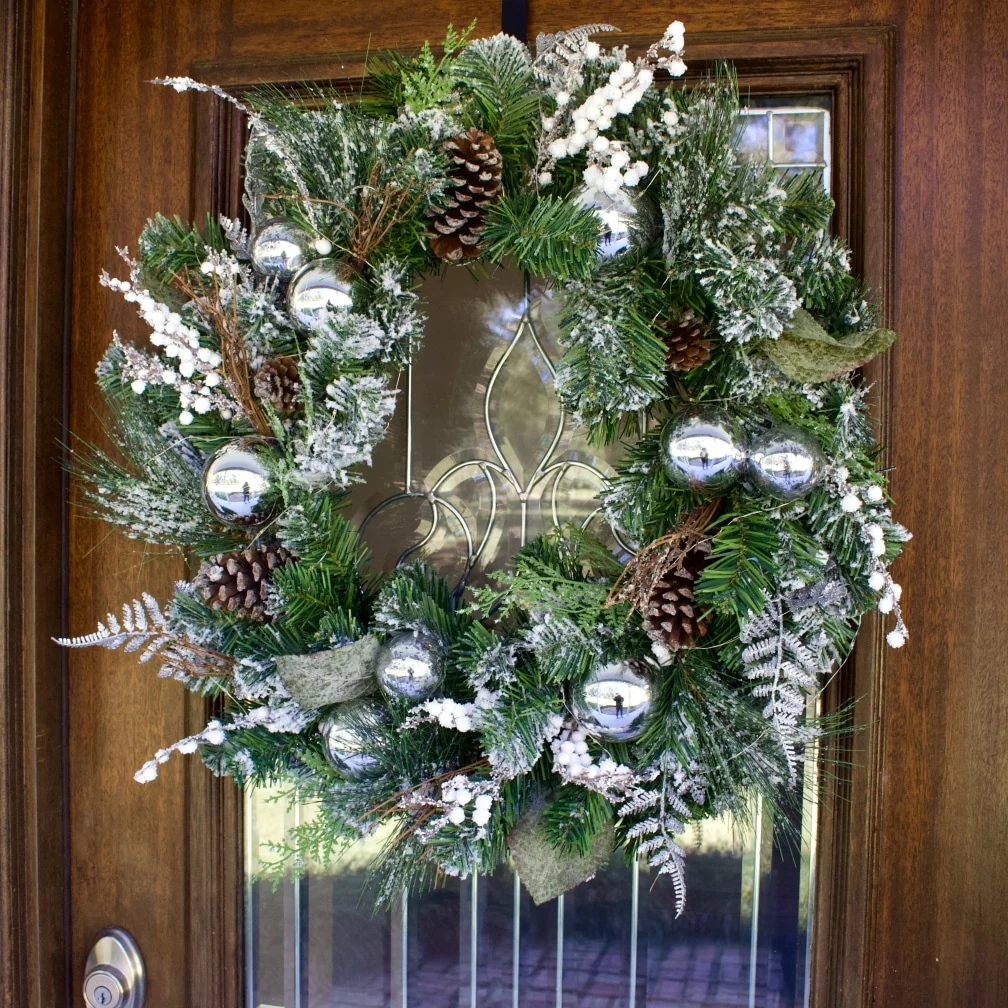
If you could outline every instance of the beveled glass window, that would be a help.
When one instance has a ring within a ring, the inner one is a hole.
[[[826,190],[831,192],[831,117],[829,96],[797,96],[792,104],[784,104],[780,96],[754,96],[741,114],[741,127],[738,145],[739,157],[744,160],[770,160],[784,176],[799,172],[812,171],[821,172]]]
[[[757,805],[752,829],[740,833],[722,819],[692,825],[681,843],[687,854],[687,909],[677,920],[665,879],[656,880],[646,864],[627,864],[619,853],[595,879],[550,903],[536,908],[509,865],[473,880],[450,880],[438,891],[399,902],[390,913],[374,915],[361,895],[369,861],[382,838],[363,840],[328,870],[316,866],[297,883],[256,881],[262,842],[277,839],[311,809],[277,803],[263,790],[249,792],[246,801],[246,1003],[249,1008],[461,1008],[729,1008],[797,1008],[807,1003],[810,905],[815,861],[816,787],[812,772],[805,774],[801,820],[787,827]],[[476,281],[463,269],[426,282],[423,292],[430,318],[423,351],[400,379],[398,410],[365,485],[354,491],[352,520],[361,524],[376,565],[387,569],[410,555],[423,555],[459,586],[503,566],[524,542],[555,524],[573,521],[611,537],[593,499],[618,449],[593,450],[571,425],[552,389],[559,352],[555,336],[556,301],[542,283],[505,267]],[[782,174],[816,170],[830,188],[830,112],[828,99],[798,96],[754,99],[740,116],[739,158],[769,158]]]

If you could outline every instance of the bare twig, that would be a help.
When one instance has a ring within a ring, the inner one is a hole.
[[[681,563],[686,554],[699,543],[706,540],[706,530],[714,516],[721,501],[716,498],[691,511],[681,519],[674,530],[647,545],[631,558],[610,591],[604,604],[608,607],[621,602],[630,602],[632,609],[642,612],[650,599],[657,583],[668,571],[671,566]]]
[[[190,280],[188,268],[174,275],[175,285],[208,316],[218,333],[227,387],[257,432],[270,438],[273,433],[265,414],[252,389],[244,338],[240,331],[237,304],[238,299],[233,291],[228,308],[222,303],[220,286],[216,274],[213,275],[213,296],[197,290]]]
[[[268,194],[263,198],[336,206],[354,219],[348,238],[350,265],[358,269],[368,262],[372,253],[393,227],[412,213],[430,188],[430,183],[414,186],[404,186],[391,181],[380,183],[383,166],[379,160],[372,167],[367,182],[359,187],[359,211],[342,201],[305,196],[300,194],[276,193]]]
[[[174,643],[160,655],[164,664],[194,677],[230,677],[234,675],[234,659],[219,651],[181,639],[177,639]]]
[[[400,799],[423,788],[429,788],[459,775],[490,767],[489,759],[482,759],[469,765],[443,773],[420,782],[415,786],[402,789],[371,808],[367,813],[356,820],[357,823],[383,815],[399,807]],[[409,828],[414,828],[416,823]]]

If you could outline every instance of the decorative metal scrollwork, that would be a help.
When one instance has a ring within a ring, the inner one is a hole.
[[[534,287],[526,274],[520,304],[502,320],[499,315],[494,324],[507,326],[509,341],[498,359],[499,343],[487,359],[488,380],[475,391],[483,398],[481,414],[486,451],[479,457],[451,461],[461,453],[445,456],[421,478],[422,489],[414,487],[413,458],[406,458],[404,488],[375,504],[361,522],[362,533],[384,509],[406,500],[425,500],[430,509],[429,527],[416,541],[406,545],[397,558],[398,564],[423,551],[449,518],[459,527],[466,558],[455,590],[460,592],[504,523],[513,519],[500,505],[504,494],[517,500],[516,531],[519,546],[529,540],[530,508],[535,505],[555,527],[572,520],[584,528],[601,515],[601,508],[595,505],[587,515],[578,512],[572,491],[564,487],[572,473],[581,475],[599,491],[605,481],[607,468],[603,459],[578,447],[566,412],[556,398],[553,416],[520,416],[523,404],[498,401],[503,381],[512,367],[532,365],[532,370],[553,397],[552,386],[556,373],[548,342],[538,328],[535,309],[550,295]],[[508,436],[508,421],[530,426],[541,421],[545,430],[534,453]],[[469,480],[484,483],[488,500],[477,515],[467,508],[458,491]],[[413,455],[413,365],[406,374],[406,454]]]

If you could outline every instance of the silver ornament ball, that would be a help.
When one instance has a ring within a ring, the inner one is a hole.
[[[297,327],[307,332],[323,327],[329,318],[349,312],[353,306],[352,285],[343,275],[344,265],[336,258],[322,258],[305,265],[293,278],[288,291],[288,306],[291,317]]]
[[[655,236],[657,229],[657,217],[655,209],[647,197],[640,195],[631,195],[623,189],[616,196],[606,196],[584,190],[580,198],[582,205],[592,207],[603,224],[603,231],[598,243],[596,254],[599,259],[610,259],[632,248],[648,244]]]
[[[276,217],[264,222],[253,239],[251,249],[251,259],[253,267],[258,273],[272,277],[288,278],[305,264],[313,253],[313,236],[289,218]]]
[[[642,662],[631,660],[624,660],[597,667],[574,693],[572,700],[573,711],[584,731],[597,738],[619,741],[633,740],[642,734],[652,705],[652,683]]]
[[[439,690],[444,678],[444,661],[441,647],[435,639],[426,633],[403,632],[395,635],[385,644],[380,655],[377,676],[379,684],[390,696],[411,701],[419,701],[430,698]]]
[[[802,429],[789,426],[779,426],[758,435],[750,443],[748,455],[748,470],[750,478],[761,491],[778,500],[789,501],[804,497],[821,479],[825,469],[825,457],[815,437]]]
[[[740,477],[745,459],[745,452],[740,443],[738,427],[728,414],[716,408],[701,406],[684,412],[672,418],[662,434],[662,460],[664,469],[670,481],[676,487],[719,492],[729,487]]]
[[[340,771],[353,776],[378,764],[372,752],[368,729],[369,724],[377,724],[381,715],[377,708],[367,699],[339,705],[326,719],[319,723],[318,729],[324,740],[325,754],[329,762]]]
[[[271,475],[271,467],[276,457],[276,450],[272,441],[266,438],[251,436],[236,440],[222,448],[209,458],[204,466],[202,478],[204,500],[215,517],[226,524],[241,527],[255,527],[268,521],[276,511],[281,498]]]

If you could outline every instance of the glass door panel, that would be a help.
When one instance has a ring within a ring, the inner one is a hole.
[[[363,840],[331,867],[311,866],[305,878],[274,884],[256,879],[267,847],[311,809],[282,803],[264,789],[246,796],[246,1003],[249,1008],[747,1008],[799,1008],[807,1003],[810,900],[813,889],[817,804],[814,751],[807,754],[801,821],[787,828],[761,807],[754,810],[754,827],[742,833],[720,819],[697,824],[681,841],[687,853],[688,908],[677,920],[667,880],[654,878],[645,865],[627,864],[618,853],[596,878],[548,904],[536,908],[508,864],[478,879],[449,879],[444,887],[374,915],[362,893],[371,857],[382,838]],[[610,536],[593,499],[618,449],[592,450],[560,409],[551,384],[560,352],[556,342],[556,300],[542,283],[504,267],[477,281],[462,269],[424,283],[429,319],[424,350],[400,379],[400,401],[388,436],[377,449],[367,484],[354,491],[352,519],[362,525],[377,566],[387,569],[408,556],[423,555],[460,587],[504,565],[522,544],[554,524],[573,521]],[[782,174],[815,170],[830,187],[830,112],[827,98],[755,98],[740,116],[740,158],[770,158]]]

